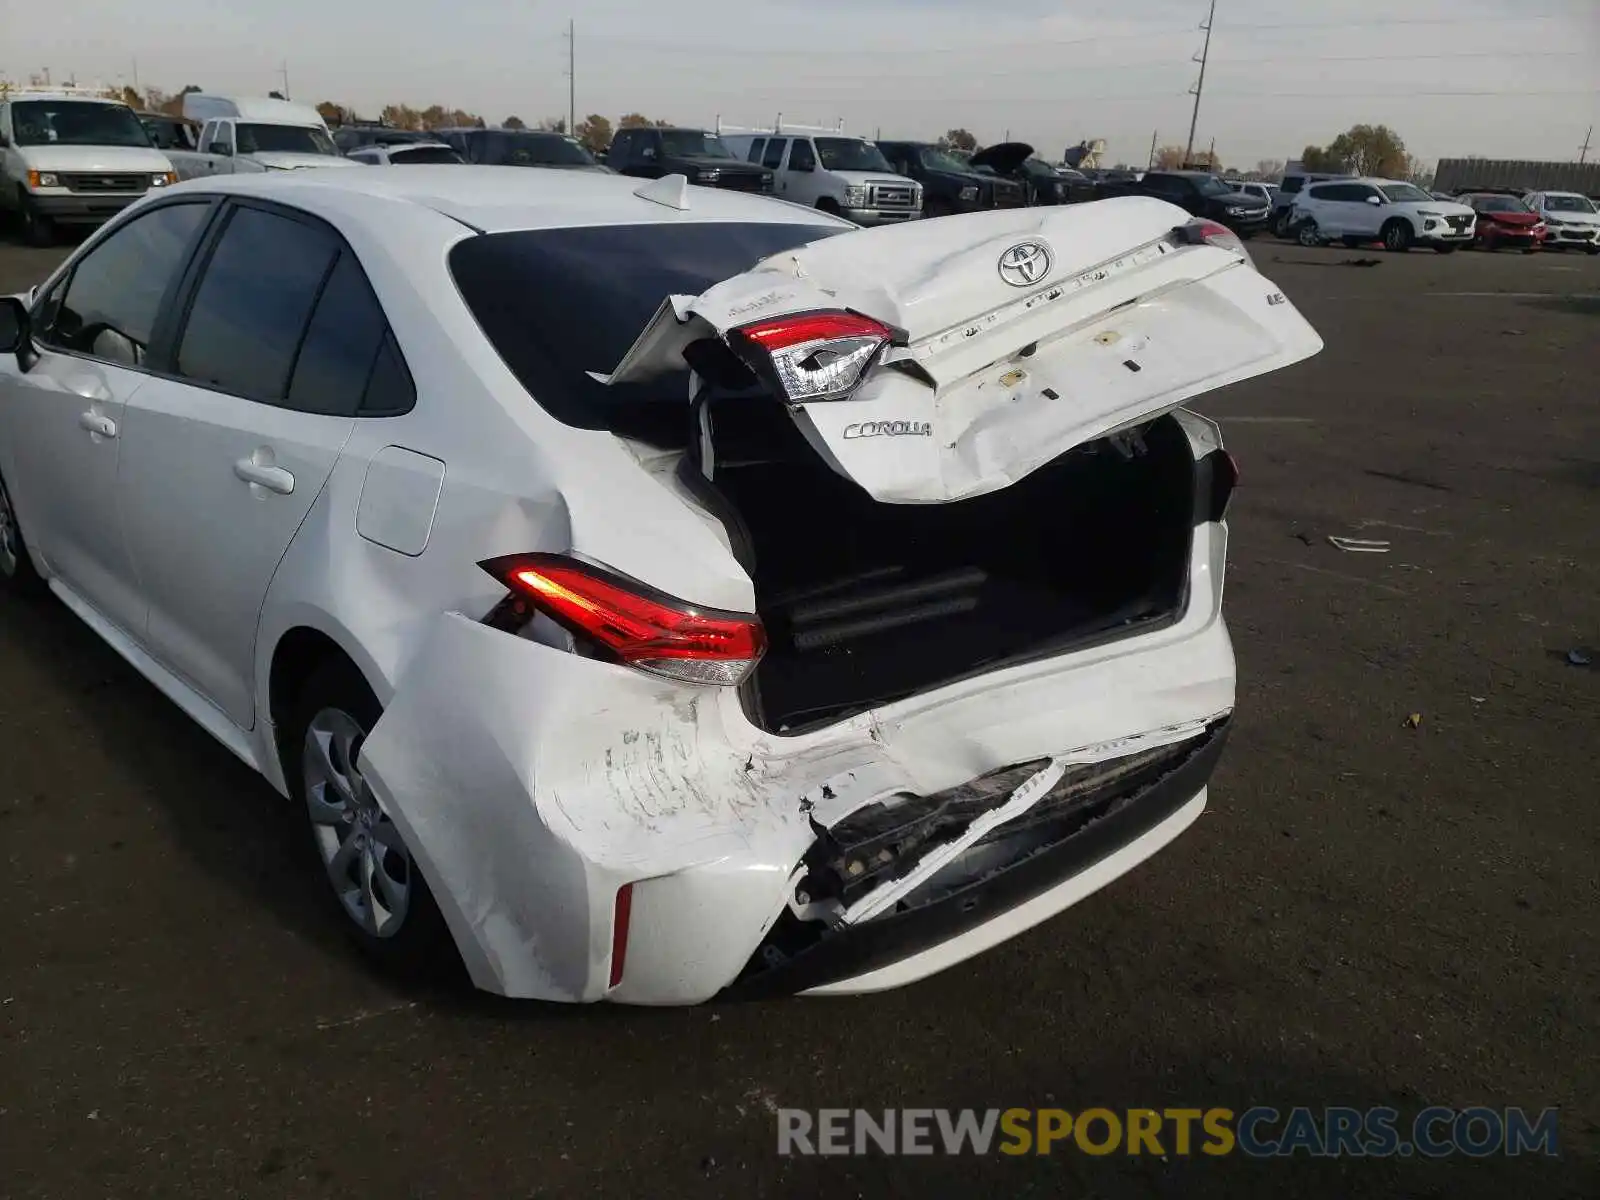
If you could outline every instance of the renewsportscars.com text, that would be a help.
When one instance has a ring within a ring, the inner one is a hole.
[[[1058,1152],[1103,1155],[1295,1157],[1413,1157],[1559,1156],[1557,1109],[1546,1108],[1533,1115],[1521,1108],[1426,1108],[1407,1120],[1394,1108],[1296,1107],[1286,1111],[1260,1105],[1239,1112],[1224,1107],[1069,1111],[1057,1108],[849,1110],[777,1110],[779,1155],[1047,1155]]]

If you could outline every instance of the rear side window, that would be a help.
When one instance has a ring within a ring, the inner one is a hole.
[[[350,416],[358,412],[387,330],[382,310],[353,254],[345,250],[324,284],[295,359],[286,406],[308,413]]]
[[[747,154],[747,161],[754,163],[759,163],[762,158],[766,141],[764,138],[757,138],[752,143]]]
[[[313,308],[340,247],[332,232],[253,207],[234,210],[201,278],[178,348],[176,370],[183,377],[250,399],[277,404],[284,400],[296,354]]]
[[[131,366],[142,363],[165,297],[185,260],[191,243],[211,209],[209,202],[164,205],[137,217],[112,232],[80,260],[63,287],[58,286],[42,308],[38,320],[42,340],[47,344]]]
[[[465,303],[504,362],[526,390],[548,413],[565,424],[638,436],[662,444],[681,444],[688,432],[688,371],[647,382],[606,387],[587,374],[612,372],[668,295],[698,295],[714,284],[744,272],[766,256],[838,233],[834,227],[806,224],[662,223],[497,233],[468,238],[454,246],[448,264]]]
[[[810,142],[803,139],[798,139],[794,142],[790,155],[790,167],[797,170],[814,169],[816,165],[816,157]]]
[[[775,138],[769,142],[761,164],[771,169],[776,170],[782,165],[785,149],[787,145],[787,139]]]

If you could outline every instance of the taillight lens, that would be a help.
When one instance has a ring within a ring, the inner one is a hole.
[[[736,329],[729,341],[753,370],[772,376],[789,403],[845,400],[856,388],[879,353],[891,340],[895,331],[880,322],[849,312],[813,312],[763,321]]]
[[[491,560],[479,565],[531,605],[618,662],[681,681],[700,684],[734,685],[742,682],[758,662],[766,647],[765,631],[758,617],[698,608],[653,591],[642,584],[560,555],[532,554]]]
[[[1190,245],[1211,245],[1235,254],[1249,261],[1249,256],[1242,241],[1234,232],[1218,222],[1200,219],[1178,227],[1174,232],[1180,243]]]

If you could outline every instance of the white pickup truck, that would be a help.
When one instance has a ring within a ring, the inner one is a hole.
[[[183,97],[183,116],[202,124],[197,151],[170,150],[168,154],[180,178],[187,179],[225,174],[322,167],[360,166],[340,154],[323,119],[314,108],[272,98],[238,98],[191,93]]]
[[[130,106],[86,89],[16,89],[0,94],[0,218],[15,217],[28,244],[40,246],[52,244],[57,225],[100,225],[150,190],[177,181],[172,162],[152,143]]]

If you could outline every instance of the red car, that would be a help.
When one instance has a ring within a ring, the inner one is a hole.
[[[1547,229],[1541,217],[1516,196],[1499,193],[1469,193],[1458,197],[1459,202],[1472,206],[1477,215],[1475,248],[1491,251],[1506,247],[1516,247],[1528,254],[1543,247]]]

